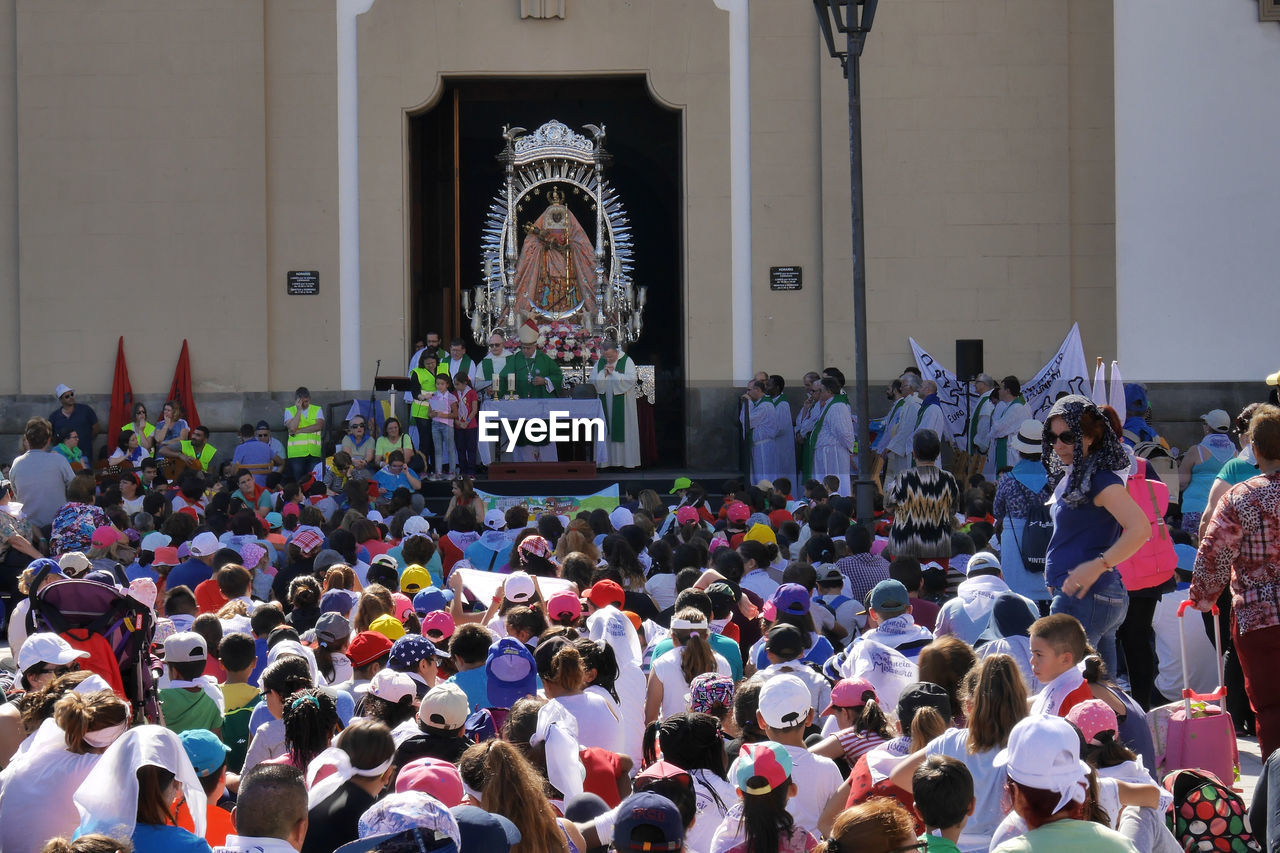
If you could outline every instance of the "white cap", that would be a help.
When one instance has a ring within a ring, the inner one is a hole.
[[[1058,812],[1070,802],[1083,802],[1089,766],[1080,760],[1080,743],[1078,731],[1061,717],[1037,715],[1024,718],[1015,725],[1010,734],[1007,747],[998,753],[993,763],[995,767],[1005,767],[1008,777],[1028,787],[1052,791],[1060,795],[1060,799],[1053,811]]]
[[[518,603],[525,603],[533,597],[536,591],[536,586],[531,576],[522,571],[515,571],[507,577],[504,586],[504,595],[510,601]]]
[[[171,542],[171,537],[158,531],[153,531],[142,538],[140,545],[141,551],[150,551],[154,552],[157,548],[170,546]]]
[[[378,510],[370,510],[365,518],[376,523],[383,523],[385,520],[384,516]]]
[[[632,512],[624,507],[619,506],[609,513],[610,522],[615,530],[619,530],[623,527],[634,523],[634,517]]]
[[[375,675],[370,683],[368,693],[393,704],[399,703],[404,697],[416,697],[416,691],[414,682],[407,674],[388,669],[382,669]]]
[[[41,632],[30,635],[22,645],[18,657],[18,670],[23,672],[40,662],[62,666],[77,659],[89,657],[89,653],[75,649],[61,636],[48,632]]]
[[[484,526],[491,530],[497,531],[502,530],[505,526],[505,515],[501,510],[495,509],[490,509],[485,513],[484,520]]]
[[[85,554],[79,551],[73,551],[62,554],[58,559],[58,564],[63,573],[72,578],[78,578],[92,568],[92,564]]]
[[[1229,414],[1225,411],[1221,409],[1214,409],[1202,415],[1201,419],[1212,431],[1220,433],[1225,433],[1229,432],[1231,426],[1232,420]]]
[[[418,711],[418,719],[429,728],[451,730],[463,727],[470,713],[470,701],[464,691],[454,682],[446,681],[431,688],[422,699]]]
[[[969,576],[976,571],[989,570],[993,569],[997,571],[1001,570],[1001,564],[999,558],[993,553],[989,551],[979,551],[971,556],[966,567],[965,572]]]
[[[193,631],[174,633],[166,638],[163,643],[166,663],[180,663],[206,661],[207,657],[207,650],[206,643],[202,635]]]
[[[68,392],[73,392],[74,390],[71,386],[64,384],[58,384],[55,389],[55,397],[60,398],[64,394]]]
[[[758,708],[768,727],[780,729],[791,728],[803,722],[809,711],[813,708],[811,691],[797,676],[781,674],[768,679],[760,690],[758,702]]]
[[[402,530],[402,538],[408,538],[414,536],[430,536],[430,523],[424,517],[415,515],[405,520]]]
[[[221,544],[216,536],[211,532],[206,531],[197,535],[191,542],[189,549],[191,554],[197,557],[206,557],[214,555],[221,547]]]

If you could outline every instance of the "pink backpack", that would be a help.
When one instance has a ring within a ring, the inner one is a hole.
[[[1169,491],[1167,485],[1159,479],[1148,479],[1145,475],[1147,465],[1139,464],[1139,471],[1128,479],[1127,488],[1130,495],[1146,514],[1151,528],[1150,537],[1133,557],[1116,566],[1127,590],[1140,590],[1160,585],[1171,578],[1177,562],[1176,552],[1164,521],[1169,502]]]

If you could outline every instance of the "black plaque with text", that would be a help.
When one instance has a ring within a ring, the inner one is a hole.
[[[802,289],[802,268],[798,266],[775,266],[770,268],[769,275],[770,289],[776,291],[794,291]]]
[[[317,295],[319,291],[319,272],[314,270],[306,271],[292,270],[287,272],[287,295]]]

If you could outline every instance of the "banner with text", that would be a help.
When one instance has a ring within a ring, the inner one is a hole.
[[[1073,326],[1055,355],[1032,379],[1022,381],[1022,392],[1032,416],[1041,421],[1060,391],[1090,397],[1091,391],[1078,324]],[[934,381],[938,387],[938,394],[949,425],[957,443],[963,444],[967,430],[967,414],[976,398],[976,393],[969,383],[960,382],[953,372],[942,366],[912,338],[909,338],[915,360],[924,378]]]
[[[601,508],[611,511],[618,506],[620,496],[619,487],[615,484],[593,494],[572,496],[558,495],[536,495],[512,496],[495,494],[476,489],[476,493],[485,503],[488,509],[496,509],[504,511],[514,506],[524,506],[528,509],[531,520],[543,513],[549,512],[556,515],[565,515],[571,518],[580,511]]]

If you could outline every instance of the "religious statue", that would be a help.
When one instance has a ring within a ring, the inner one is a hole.
[[[571,210],[566,206],[564,193],[557,187],[553,187],[548,194],[549,205],[534,222],[525,225],[525,234],[514,275],[517,312],[525,315],[558,313],[574,310],[581,301],[584,312],[595,312],[595,255],[593,243]]]

